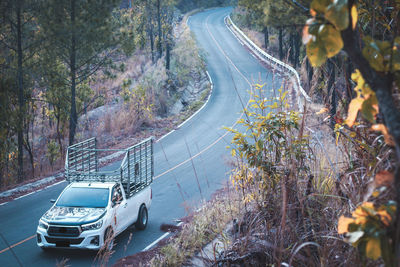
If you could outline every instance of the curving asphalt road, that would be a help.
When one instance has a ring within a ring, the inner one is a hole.
[[[153,202],[149,214],[149,223],[146,230],[138,231],[131,227],[116,238],[116,250],[109,263],[115,263],[121,257],[139,252],[164,234],[159,228],[162,223],[175,223],[175,219],[181,218],[187,215],[187,208],[196,209],[203,200],[208,200],[213,193],[228,181],[230,167],[226,163],[231,158],[225,147],[230,143],[231,136],[221,127],[234,125],[241,115],[242,103],[247,103],[251,83],[272,83],[270,74],[234,37],[224,24],[224,17],[231,12],[231,8],[220,8],[199,13],[190,17],[188,23],[195,36],[200,47],[204,50],[207,64],[207,69],[213,81],[213,91],[208,103],[199,113],[178,129],[155,144],[155,180],[153,184]],[[36,246],[35,235],[38,219],[51,205],[49,200],[57,197],[67,183],[63,182],[46,189],[0,206],[0,266],[54,266],[63,259],[69,259],[68,264],[72,266],[95,266],[95,253],[88,251],[60,250],[44,252]],[[130,236],[132,236],[131,242],[127,245]],[[8,245],[14,246],[7,250]]]

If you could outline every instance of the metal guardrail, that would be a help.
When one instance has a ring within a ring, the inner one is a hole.
[[[297,84],[298,89],[303,97],[307,102],[311,102],[311,99],[304,90],[301,85],[299,74],[297,72],[293,67],[273,57],[267,53],[259,47],[244,34],[233,22],[229,16],[226,16],[226,22],[227,26],[231,28],[235,36],[241,40],[247,46],[252,50],[255,55],[271,64],[271,62],[277,66],[289,71],[295,76]],[[301,106],[300,99],[299,101],[299,107]]]
[[[154,157],[153,146],[154,138],[151,137],[139,143],[126,149],[97,149],[97,143],[95,138],[91,138],[82,142],[69,146],[67,152],[65,166],[65,174],[67,182],[77,182],[81,181],[90,182],[121,182],[128,196],[130,196],[147,186],[153,181],[154,171]],[[110,171],[98,171],[98,152],[110,152],[112,151],[123,151],[125,155],[120,165],[117,169]]]

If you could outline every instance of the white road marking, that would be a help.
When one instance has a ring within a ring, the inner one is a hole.
[[[141,251],[143,252],[146,251],[150,249],[154,246],[159,242],[169,235],[172,232],[168,232],[164,234],[160,237],[145,248]],[[183,224],[183,222],[181,222],[176,225],[179,226]]]
[[[12,200],[12,201],[16,200],[21,199],[28,196],[38,192],[42,190],[44,190],[50,188],[59,184],[65,182],[65,180],[61,180],[63,181],[60,181],[56,183],[49,185],[43,188],[40,188],[29,193],[25,195],[20,196]],[[0,206],[4,205],[8,203],[11,203],[9,202],[3,202],[5,203],[1,203]]]

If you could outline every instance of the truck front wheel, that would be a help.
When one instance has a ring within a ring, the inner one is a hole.
[[[135,224],[136,228],[140,230],[144,230],[146,228],[148,220],[148,212],[146,207],[143,203],[139,209],[138,218]]]

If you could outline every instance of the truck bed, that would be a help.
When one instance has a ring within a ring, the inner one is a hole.
[[[88,181],[113,182],[121,182],[128,197],[133,195],[147,186],[152,183],[154,171],[153,156],[153,138],[147,139],[137,144],[126,149],[96,149],[97,143],[95,137],[68,147],[65,168],[65,175],[68,182]],[[98,154],[106,152],[113,153],[121,150],[125,155],[122,161],[118,161],[108,166],[99,169]]]

